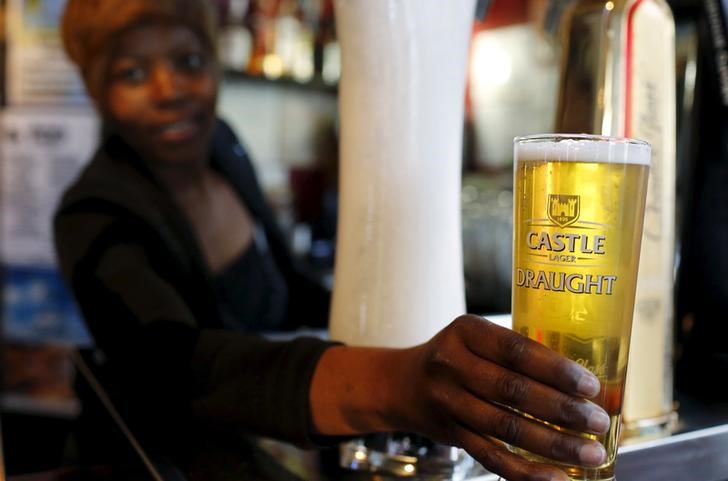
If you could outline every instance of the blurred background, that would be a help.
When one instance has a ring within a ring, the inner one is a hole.
[[[77,74],[62,52],[57,27],[65,0],[3,0],[0,21],[0,257],[3,386],[0,402],[6,469],[10,475],[56,468],[63,465],[66,434],[80,407],[72,389],[74,371],[67,353],[92,342],[56,269],[52,246],[50,219],[61,192],[94,153],[100,127]],[[231,123],[251,153],[259,178],[297,257],[326,285],[331,287],[336,234],[338,139],[337,85],[341,68],[332,0],[211,0],[219,14],[219,57],[224,73],[218,113]],[[464,265],[468,311],[479,313],[502,313],[510,311],[512,220],[512,137],[554,130],[561,56],[557,43],[559,13],[571,2],[538,0],[495,0],[479,4],[485,15],[473,23],[464,126],[462,205]],[[676,23],[677,151],[677,271],[676,333],[677,353],[696,321],[693,310],[697,295],[689,287],[694,276],[701,276],[691,233],[703,212],[693,207],[703,179],[697,142],[701,126],[711,122],[709,91],[700,87],[710,81],[709,26],[702,1],[670,1]],[[727,247],[715,244],[718,253]]]

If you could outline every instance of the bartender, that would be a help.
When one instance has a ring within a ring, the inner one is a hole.
[[[605,411],[587,400],[599,393],[600,383],[589,371],[534,342],[476,316],[460,316],[427,343],[407,349],[351,347],[311,338],[276,343],[256,336],[257,331],[326,323],[328,297],[296,269],[258,184],[248,154],[229,127],[215,113],[219,79],[212,15],[207,0],[69,0],[62,22],[63,41],[69,56],[77,65],[104,126],[104,134],[95,156],[65,194],[55,216],[55,242],[62,271],[76,298],[99,351],[94,364],[104,389],[145,451],[154,459],[167,458],[191,479],[244,479],[255,477],[246,436],[268,436],[309,448],[336,443],[341,437],[386,431],[416,432],[440,442],[463,447],[488,469],[513,481],[569,479],[556,467],[531,463],[506,450],[503,441],[558,461],[594,466],[604,462],[605,449],[595,441],[553,430],[516,414],[511,408],[579,432],[604,433],[610,425]],[[88,463],[122,463],[121,455],[86,397],[78,435],[79,449]]]

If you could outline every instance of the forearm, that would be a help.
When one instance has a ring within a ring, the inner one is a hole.
[[[398,406],[402,405],[401,399],[407,384],[407,375],[405,357],[411,354],[411,350],[397,349],[338,346],[329,349],[322,355],[314,373],[309,394],[313,426],[320,435],[346,435],[399,430],[404,429]]]
[[[270,437],[308,448],[317,442],[310,436],[316,433],[312,426],[308,399],[312,377],[321,355],[331,348],[332,344],[313,338],[300,338],[290,341],[273,341],[241,333],[218,330],[203,330],[192,363],[197,381],[197,396],[193,402],[193,413],[198,421],[218,429]]]

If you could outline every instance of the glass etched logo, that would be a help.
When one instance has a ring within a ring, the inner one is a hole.
[[[575,195],[549,194],[548,199],[548,206],[547,213],[548,219],[555,224],[562,228],[570,225],[574,223],[578,220],[580,213],[580,195]]]

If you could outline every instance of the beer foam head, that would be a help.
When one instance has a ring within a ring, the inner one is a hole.
[[[524,160],[537,161],[553,161],[623,163],[637,164],[650,166],[651,146],[647,142],[633,139],[582,134],[575,135],[569,134],[546,134],[514,138],[514,150],[515,158]]]

